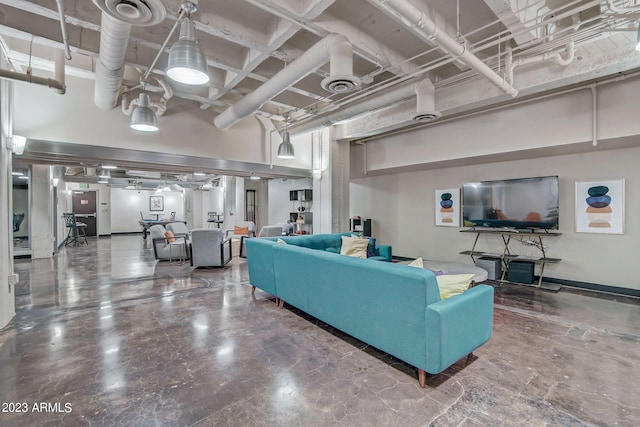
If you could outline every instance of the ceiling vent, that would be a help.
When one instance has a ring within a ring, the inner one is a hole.
[[[156,25],[164,20],[166,13],[166,9],[160,0],[92,0],[94,4],[104,12],[113,18],[132,25],[145,26]]]
[[[435,88],[429,79],[425,79],[416,87],[417,109],[416,114],[413,118],[414,121],[423,123],[432,122],[440,118],[442,113],[435,111]]]
[[[345,37],[329,46],[330,70],[330,75],[321,81],[322,88],[329,92],[339,94],[351,92],[359,87],[361,83],[360,79],[353,75],[353,59],[352,46]]]

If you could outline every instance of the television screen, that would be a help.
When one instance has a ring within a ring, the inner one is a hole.
[[[558,229],[558,211],[559,201],[557,176],[539,177],[463,183],[463,212],[464,226],[471,227],[511,228],[522,229]]]

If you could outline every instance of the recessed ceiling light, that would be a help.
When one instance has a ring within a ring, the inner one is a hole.
[[[24,175],[24,173],[19,171],[14,171],[10,174],[13,176],[20,176]]]
[[[206,174],[202,172],[193,172],[193,175],[196,176],[205,176]]]
[[[19,175],[21,176],[17,176],[17,179],[28,180],[29,178],[30,177],[23,175]]]
[[[112,170],[117,169],[117,166],[115,165],[110,165],[104,164],[100,167],[102,167],[102,169],[108,169]]]

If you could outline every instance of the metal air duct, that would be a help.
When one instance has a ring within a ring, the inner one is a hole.
[[[318,42],[296,60],[289,64],[257,89],[229,107],[214,119],[214,123],[217,128],[225,130],[244,118],[254,113],[266,102],[273,98],[323,64],[330,60],[331,75],[322,81],[322,86],[327,90],[335,92],[344,93],[359,87],[361,81],[352,75],[352,46],[345,36],[337,34],[330,34]]]
[[[102,10],[101,21],[100,50],[95,75],[94,102],[99,108],[107,110],[116,106],[124,72],[124,61],[132,25],[141,26],[148,26],[155,25],[164,20],[166,13],[165,7],[160,0],[92,0],[95,5]]]
[[[352,118],[364,113],[367,113],[402,102],[416,95],[422,91],[423,93],[433,87],[429,78],[417,83],[408,83],[393,89],[383,94],[362,101],[358,101],[355,105],[341,109],[327,115],[289,128],[290,135],[297,135],[312,131],[320,128],[330,126],[340,121]],[[440,117],[439,113],[435,112],[432,105],[427,101],[423,98],[422,102],[425,109],[419,109],[417,115],[424,114],[431,114]],[[431,108],[425,108],[430,104]]]

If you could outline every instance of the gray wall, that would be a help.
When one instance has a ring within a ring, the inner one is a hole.
[[[474,234],[459,232],[460,228],[435,226],[435,190],[461,187],[464,182],[550,175],[558,175],[560,179],[560,237],[545,239],[549,257],[563,258],[560,263],[546,267],[544,276],[640,290],[634,265],[640,239],[640,221],[635,213],[640,209],[640,167],[640,121],[634,118],[636,98],[640,95],[640,79],[629,80],[599,86],[596,116],[597,147],[592,146],[593,108],[590,89],[583,89],[562,95],[389,136],[351,147],[350,213],[372,218],[374,222],[374,233],[382,243],[392,244],[395,255],[450,261],[471,262],[470,258],[458,253],[472,248]],[[607,180],[626,179],[626,217],[624,235],[580,233],[575,232],[575,181]],[[479,249],[501,253],[502,245],[497,236],[482,239]],[[531,246],[515,247],[517,252],[526,255],[539,253]]]

